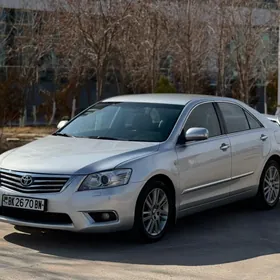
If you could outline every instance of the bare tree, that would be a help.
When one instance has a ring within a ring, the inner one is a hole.
[[[89,77],[89,76],[93,74],[88,72],[89,68],[87,68],[87,61],[78,60],[64,55],[61,59],[59,50],[55,47],[56,53],[56,65],[53,66],[54,77],[53,82],[55,86],[55,90],[51,92],[44,89],[40,90],[44,100],[42,106],[40,106],[40,111],[44,114],[47,121],[49,125],[53,124],[56,117],[63,117],[67,115],[69,119],[70,118],[74,117],[76,112],[78,96],[80,95],[82,88],[86,83]]]
[[[57,87],[56,95],[55,98],[62,108],[58,107],[58,108],[65,112],[64,108],[68,107],[69,100],[65,103],[60,101],[59,99],[63,99],[63,93],[68,96],[66,97],[71,100],[71,111],[68,115],[72,117],[75,115],[76,107],[76,103],[82,87],[86,84],[88,80],[92,78],[95,74],[95,69],[92,64],[88,57],[80,53],[80,45],[74,45],[69,48],[68,46],[61,42],[62,38],[60,38],[55,50],[57,57],[57,65],[55,71],[55,80]],[[63,83],[60,81],[64,81]]]
[[[90,79],[96,79],[96,100],[101,99],[104,89],[104,81],[110,74],[116,81],[119,93],[124,93],[127,86],[134,92],[154,92],[157,83],[162,74],[167,74],[170,79],[174,76],[181,86],[180,91],[191,93],[201,93],[210,74],[216,76],[218,95],[226,95],[230,83],[234,80],[241,99],[249,103],[251,93],[257,82],[267,81],[277,66],[273,57],[272,42],[266,39],[267,34],[271,36],[271,27],[275,22],[275,15],[270,9],[262,9],[257,0],[250,1],[240,0],[207,0],[203,1],[193,0],[170,0],[166,1],[156,0],[81,0],[53,0],[53,8],[52,12],[42,11],[30,12],[29,16],[24,12],[20,18],[12,17],[5,36],[0,38],[0,43],[5,42],[8,62],[17,74],[22,86],[19,90],[25,95],[32,91],[38,82],[39,73],[45,67],[54,69],[55,92],[44,92],[44,103],[43,110],[50,125],[58,115],[74,116],[81,89]],[[26,116],[24,107],[21,114]],[[55,61],[48,63],[50,57]]]
[[[0,81],[0,153],[4,152],[6,148],[5,142],[3,138],[4,134],[4,128],[8,125],[17,120],[20,116],[20,110],[23,106],[24,102],[24,98],[21,94],[20,85],[20,81],[17,75],[13,75],[11,70],[5,80]]]
[[[18,73],[13,70],[15,69],[10,69],[5,79],[0,81],[0,128],[2,129],[9,123],[18,119],[20,115],[20,110],[22,109],[24,102],[24,97],[23,92],[21,89],[22,81],[21,77],[19,77]],[[0,131],[0,140],[2,134]]]
[[[209,44],[209,59],[210,63],[209,66],[212,71],[212,76],[216,83],[216,95],[225,96],[230,93],[230,89],[233,78],[233,63],[231,59],[231,53],[230,44],[232,40],[232,36],[230,27],[228,21],[228,19],[232,10],[231,2],[228,0],[213,0],[209,2],[210,17],[209,24],[212,31]]]
[[[182,1],[178,0],[176,1],[172,1],[170,12],[172,11],[171,16],[171,25],[174,25],[168,38],[172,38],[174,58],[174,70],[176,71],[182,86],[182,91],[190,93],[198,93],[202,90],[201,86],[206,73],[208,69],[209,59],[209,52],[210,48],[209,43],[213,32],[211,27],[209,24],[209,20],[207,12],[209,9],[209,5],[208,1],[204,1],[204,3],[194,0],[190,0]]]
[[[100,99],[103,92],[104,82],[112,56],[114,56],[116,45],[115,43],[118,37],[121,36],[124,31],[125,21],[129,19],[132,0],[122,0],[118,1],[108,0],[100,0],[92,1],[86,0],[82,1],[66,0],[66,5],[62,6],[58,4],[57,6],[60,13],[60,26],[62,27],[60,31],[60,43],[64,45],[64,50],[66,54],[66,57],[74,57],[69,54],[75,50],[76,57],[88,62],[87,64],[90,70],[93,69],[94,71],[93,75],[96,79],[96,100]]]
[[[273,61],[272,57],[274,52],[273,47],[273,41],[270,37],[272,28],[275,24],[275,18],[273,13],[267,9],[263,9],[262,8],[257,0],[253,1],[237,0],[232,7],[230,15],[228,19],[228,24],[232,38],[231,49],[232,59],[235,68],[238,87],[240,94],[239,98],[247,103],[250,103],[250,95],[253,88],[256,84],[266,78],[277,66]]]
[[[13,75],[17,75],[21,84],[18,90],[27,98],[29,93],[34,91],[35,85],[38,84],[38,74],[41,63],[45,56],[48,55],[53,48],[53,44],[52,35],[49,29],[48,24],[50,17],[49,13],[44,11],[39,11],[11,10],[7,22],[8,32],[5,45],[5,49],[8,59],[7,57],[8,72],[12,71]],[[21,111],[20,125],[24,125],[26,117],[26,101]]]

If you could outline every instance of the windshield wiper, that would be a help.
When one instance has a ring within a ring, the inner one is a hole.
[[[99,136],[91,136],[87,138],[91,139],[95,139],[108,140],[125,141],[127,141],[127,139],[117,138],[113,137]]]
[[[56,136],[67,137],[74,137],[74,136],[64,133],[55,133],[52,135]]]

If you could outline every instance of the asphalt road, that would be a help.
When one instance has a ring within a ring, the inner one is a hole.
[[[31,234],[18,231],[9,225],[0,223],[0,279],[29,279],[51,279],[55,280],[76,279],[105,279],[123,280],[146,279],[181,279],[187,280],[191,279],[212,280],[224,279],[229,280],[258,279],[263,280],[280,279],[280,206],[274,210],[266,212],[256,211],[243,203],[221,208],[194,215],[180,221],[172,232],[161,241],[155,244],[143,245],[135,243],[128,234],[106,235],[88,235],[67,233],[63,232],[57,233],[50,232],[46,233],[35,232]]]

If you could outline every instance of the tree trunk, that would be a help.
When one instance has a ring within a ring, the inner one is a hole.
[[[22,112],[21,116],[19,120],[19,125],[20,127],[24,127],[26,123],[27,111],[25,106]]]
[[[35,104],[33,107],[33,113],[32,111],[33,119],[33,124],[36,125],[37,121],[37,109]]]
[[[249,88],[248,81],[246,81],[245,90],[244,94],[245,92],[245,103],[248,104],[249,104]]]
[[[74,118],[76,110],[76,98],[74,97],[73,96],[72,103],[71,118],[71,119]]]
[[[226,96],[225,95],[225,82],[224,84],[225,76],[225,55],[224,44],[222,36],[223,36],[223,30],[221,30],[220,37],[219,47],[218,56],[218,71],[216,95]],[[223,28],[223,27],[224,26],[220,27]]]
[[[52,113],[50,120],[48,124],[48,125],[52,125],[54,121],[56,112],[56,102],[57,101],[53,100]]]
[[[103,75],[101,74],[97,74],[96,79],[96,98],[95,102],[99,101],[101,98],[103,94]]]
[[[192,25],[191,18],[191,1],[188,1],[187,4],[187,20],[188,24],[187,39],[188,44],[187,47],[187,60],[188,66],[187,64],[188,74],[188,92],[192,94],[193,92],[194,94],[193,77],[193,72],[192,57],[192,53],[191,44],[193,44],[191,36],[191,29]]]
[[[116,71],[114,66],[113,65],[113,70],[116,84],[118,92],[118,95],[121,95],[122,93],[123,92],[121,86],[122,88],[122,82],[118,79]]]

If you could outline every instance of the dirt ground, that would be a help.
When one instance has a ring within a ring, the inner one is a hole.
[[[45,126],[47,127],[6,127],[3,129],[3,133],[6,134],[15,134],[13,135],[22,134],[48,134],[52,133],[57,129],[54,127],[49,127]]]
[[[56,131],[56,127],[5,127],[0,132],[0,154],[10,149],[18,147],[23,145],[38,138],[43,137],[52,133]]]

